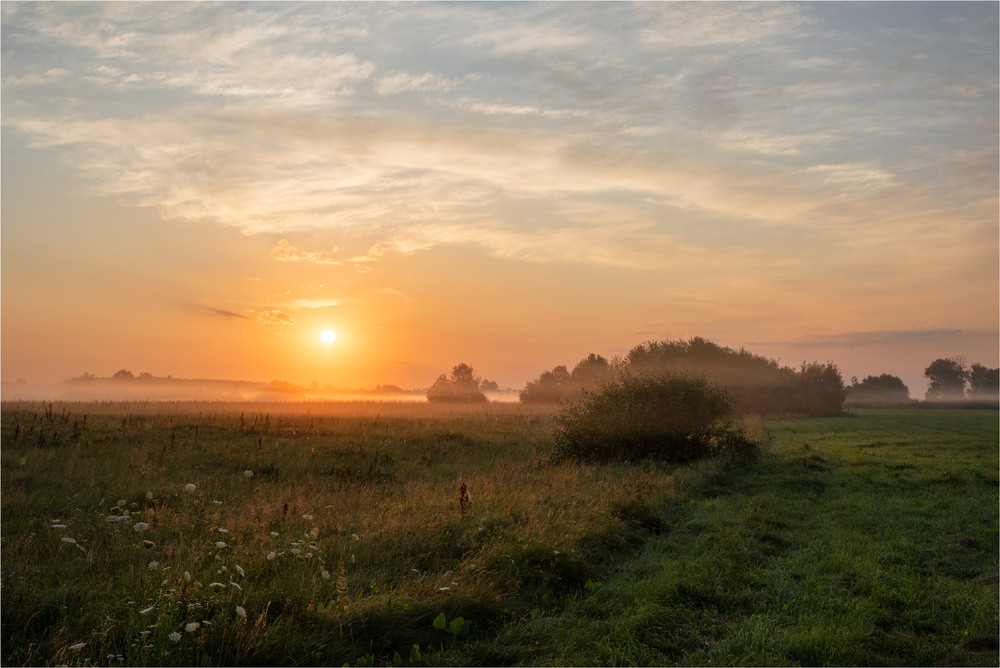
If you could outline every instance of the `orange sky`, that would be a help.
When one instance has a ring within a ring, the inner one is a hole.
[[[896,373],[921,397],[923,368],[937,357],[957,355],[998,366],[998,12],[996,3],[549,4],[249,5],[8,3],[3,6],[2,143],[2,377],[46,384],[88,372],[104,377],[122,368],[165,376],[330,384],[343,389],[389,383],[421,388],[462,360],[502,386],[517,388],[554,364],[572,365],[591,351],[611,357],[645,340],[699,336],[798,365],[802,360],[837,361],[846,377]],[[335,344],[321,343],[324,328],[338,332]]]

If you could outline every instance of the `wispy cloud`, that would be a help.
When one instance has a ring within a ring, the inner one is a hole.
[[[319,264],[337,265],[342,263],[329,253],[306,251],[299,251],[285,239],[280,239],[271,252],[272,257],[279,262],[305,262]],[[336,248],[331,252],[336,252]]]

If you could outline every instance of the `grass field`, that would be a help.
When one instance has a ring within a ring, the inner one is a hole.
[[[998,665],[998,415],[996,410],[857,410],[842,418],[769,420],[763,423],[772,438],[757,461],[732,464],[707,460],[683,467],[656,463],[585,465],[551,462],[552,410],[500,404],[442,410],[423,404],[72,404],[4,403],[2,409],[2,665],[532,665],[706,664],[841,665]]]

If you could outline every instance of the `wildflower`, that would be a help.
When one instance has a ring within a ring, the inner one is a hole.
[[[119,499],[117,503],[118,506],[125,506],[127,505],[127,501],[123,499]]]
[[[73,538],[63,536],[60,541],[72,544],[76,544],[77,541]]]
[[[218,528],[217,531],[221,533],[229,533],[229,530],[225,528]]]
[[[184,575],[184,579],[188,582],[190,582],[192,578],[192,577],[189,571],[185,571],[183,575]]]
[[[241,576],[245,576],[245,574],[244,570],[241,566],[237,564],[235,567]]]
[[[242,618],[246,618],[246,613],[245,609],[241,606],[236,606],[235,610],[237,615]]]
[[[120,522],[123,518],[120,516],[112,515],[105,518],[106,522],[111,523],[115,523]]]
[[[278,537],[279,535],[279,533],[274,531],[271,531],[270,533],[272,537]]]
[[[144,638],[152,633],[151,631],[145,630],[146,631],[141,631],[140,634],[141,637]]]
[[[147,491],[145,497],[148,500],[153,500],[154,497],[152,492],[151,491]]]
[[[191,633],[195,631],[199,628],[200,624],[199,622],[188,622],[185,627],[185,631]]]
[[[272,560],[276,557],[276,553],[274,551],[270,551],[272,552],[269,552],[266,558],[268,559],[266,560]]]
[[[303,514],[302,517],[307,520],[311,520],[313,519],[313,515],[309,514]]]
[[[451,588],[446,586],[444,587],[439,587],[439,591],[450,591]]]
[[[78,643],[69,647],[68,649],[72,651],[78,651],[82,649],[86,644],[87,643]]]
[[[139,614],[144,615],[144,614],[148,614],[150,612],[155,608],[155,604],[154,604],[143,610],[139,611]],[[148,632],[142,632],[147,634],[150,632],[146,631]]]
[[[170,640],[174,642],[178,642],[180,641],[182,636],[179,632],[171,632],[168,636]]]
[[[290,551],[292,554],[297,555],[301,553],[301,551],[297,548],[292,548]]]
[[[213,500],[212,503],[218,505],[222,505],[222,501],[218,500]]]
[[[251,470],[245,470],[244,472],[244,476],[249,479],[254,477],[254,472]]]
[[[242,587],[238,584],[232,581],[230,581],[229,585],[240,591],[242,591]]]
[[[184,489],[188,492],[194,492],[196,489],[196,485],[190,483],[185,485]]]
[[[329,571],[325,570],[322,570],[321,573],[322,578],[327,580],[331,578]]]
[[[67,525],[63,524],[54,524],[49,528],[56,529],[62,529],[66,528]]]
[[[220,582],[213,582],[208,585],[210,587],[219,587],[220,589],[225,587],[226,585]]]
[[[138,532],[146,531],[149,527],[149,524],[145,522],[138,522],[133,525],[134,530]]]
[[[223,541],[215,541],[215,546],[219,548],[224,548],[228,545]]]

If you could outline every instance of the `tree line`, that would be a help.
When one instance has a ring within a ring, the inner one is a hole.
[[[845,403],[906,403],[911,401],[909,389],[899,377],[890,374],[870,375],[859,381],[856,377],[846,386],[837,365],[831,362],[804,362],[797,368],[780,365],[778,361],[740,349],[724,347],[700,337],[687,340],[645,342],[634,347],[627,355],[610,359],[591,353],[571,368],[561,365],[543,371],[519,392],[520,402],[528,404],[578,402],[615,379],[638,375],[684,375],[701,378],[724,389],[740,412],[761,414],[794,413],[813,415],[833,415],[841,413]],[[979,363],[967,364],[963,357],[934,360],[923,373],[931,381],[924,400],[941,401],[966,399],[996,401],[1000,392],[1000,369],[993,369]],[[462,363],[453,367],[451,375],[441,374],[426,394],[429,401],[471,403],[488,401],[483,390],[498,389],[495,382],[482,380],[470,365]]]

